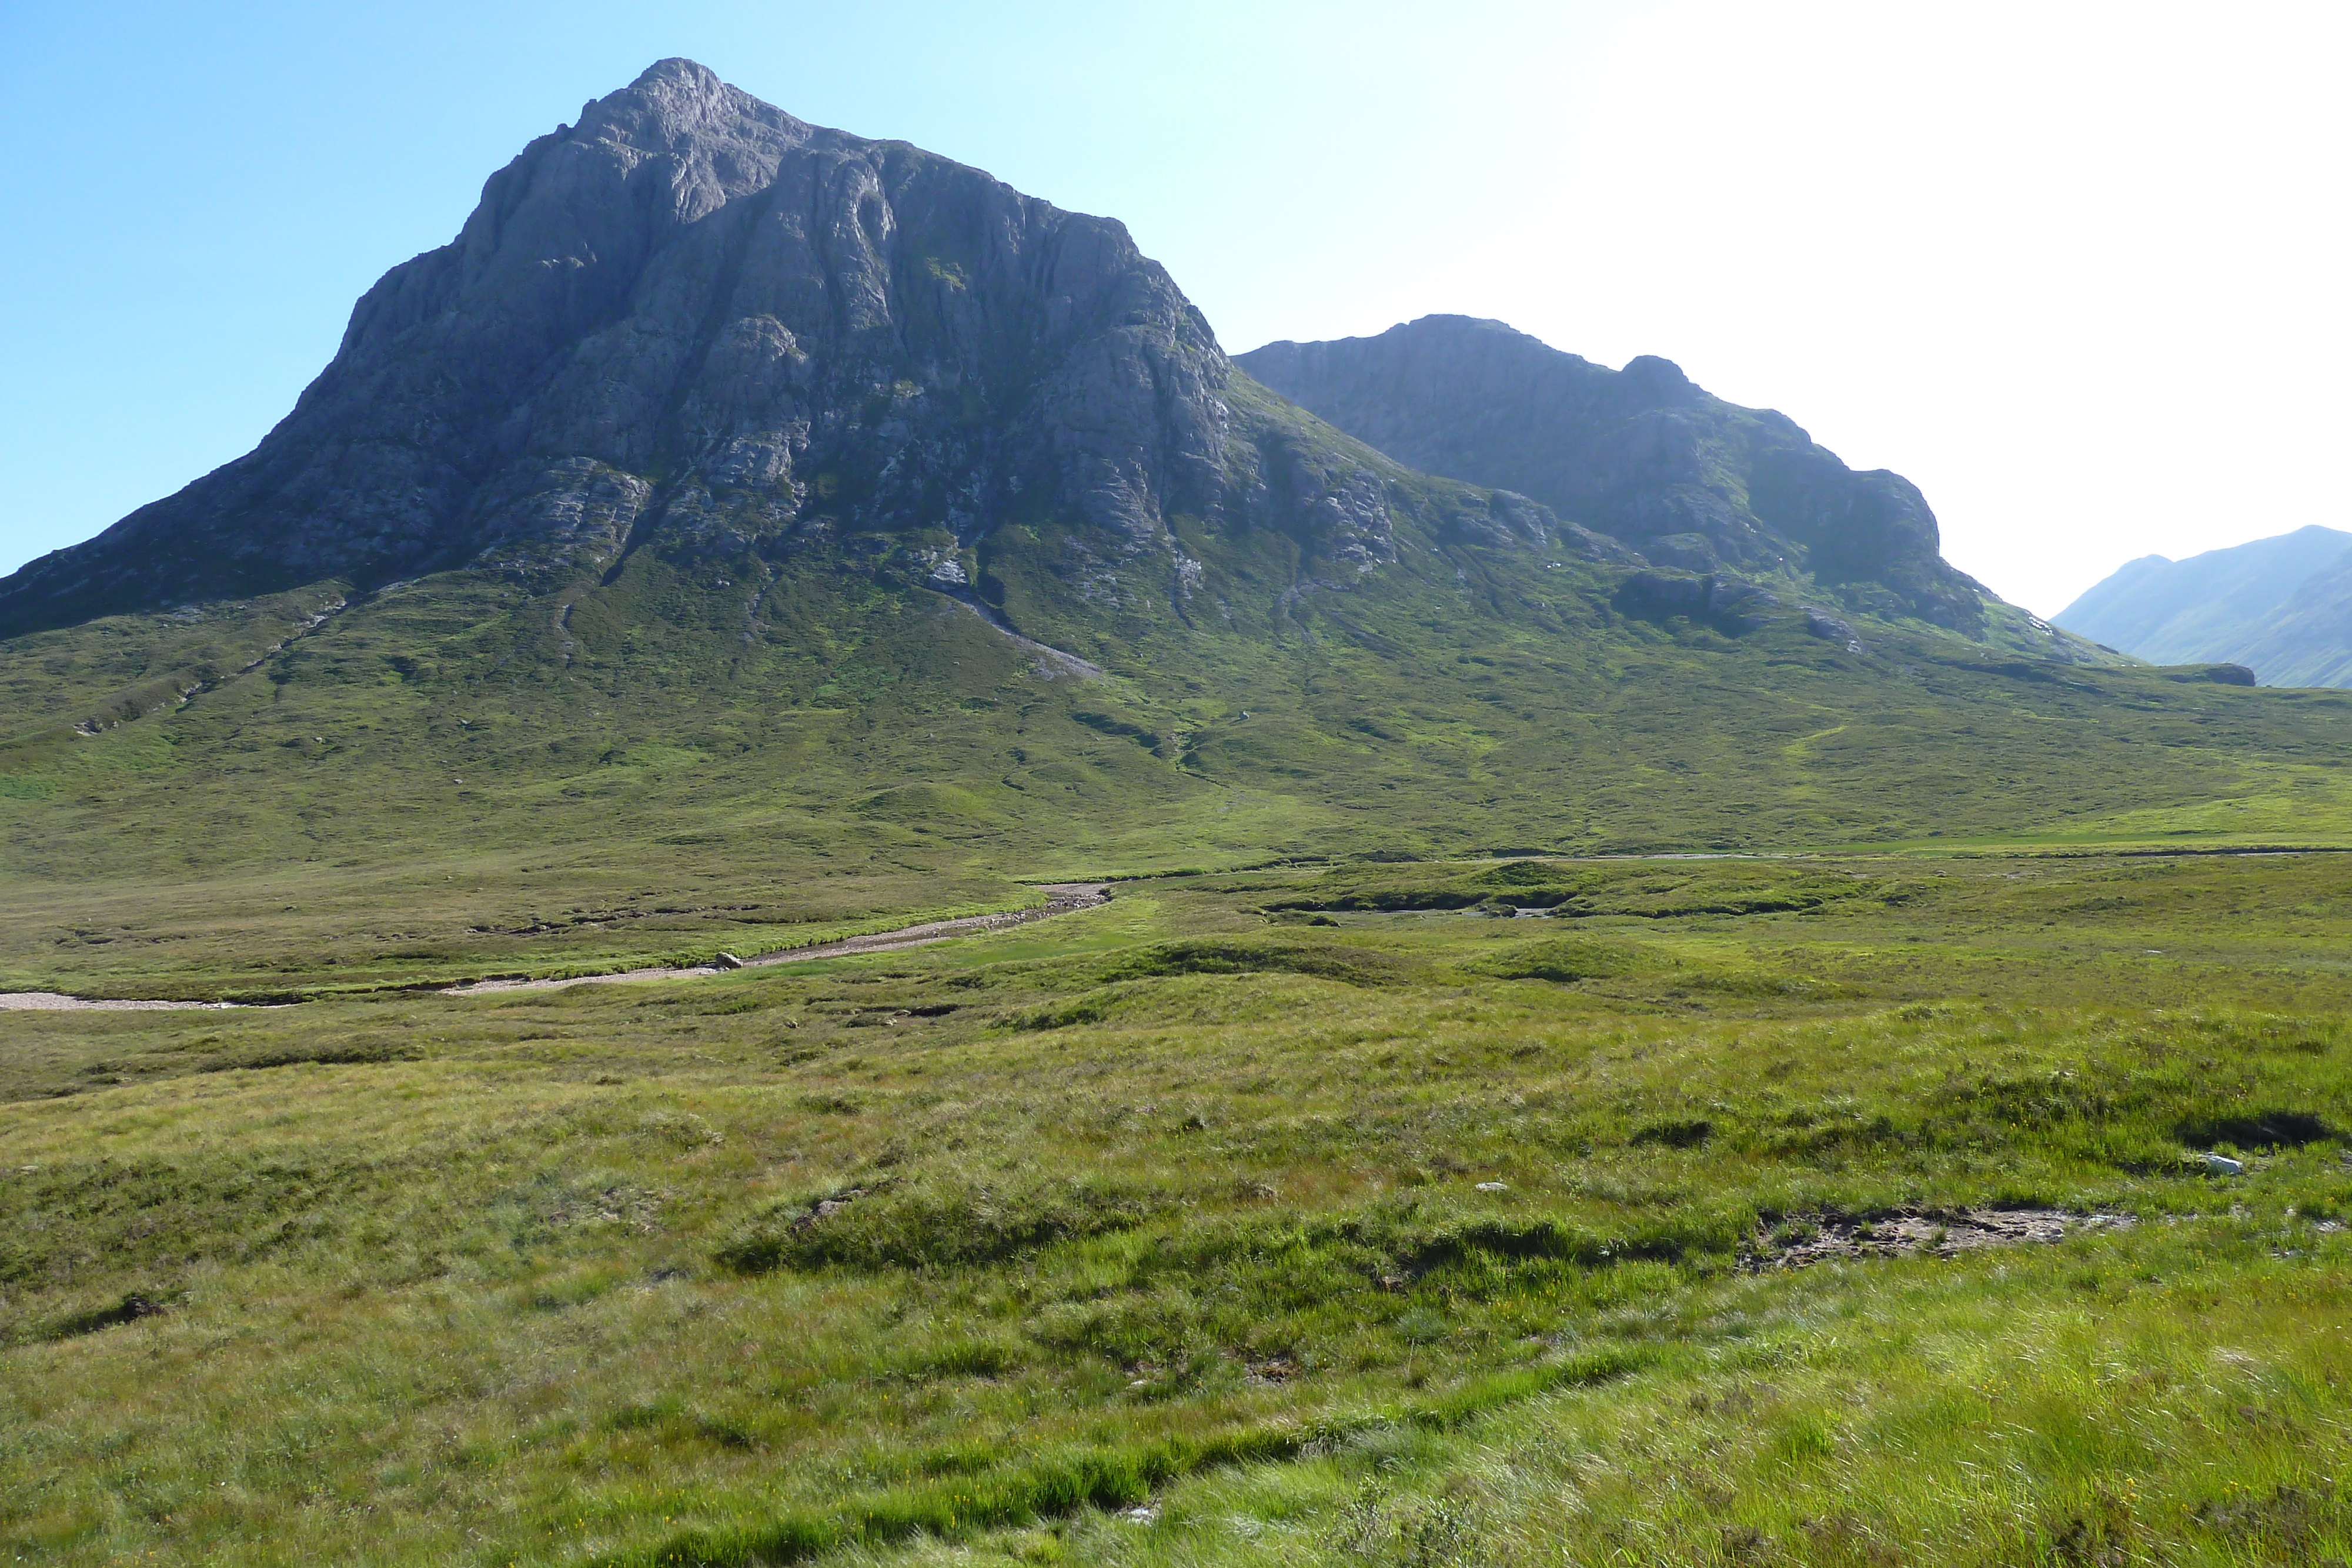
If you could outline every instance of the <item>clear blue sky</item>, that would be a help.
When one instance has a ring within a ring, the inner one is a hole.
[[[2315,522],[2352,527],[2340,476],[2352,344],[2345,301],[2348,7],[1625,0],[1622,3],[1042,5],[641,4],[155,5],[0,0],[0,570],[82,537],[252,446],[331,355],[353,299],[387,267],[453,236],[488,175],[524,144],[664,55],[687,55],[806,120],[923,144],[1067,206],[1120,216],[1204,309],[1228,346],[1370,331],[1433,309],[1494,315],[1607,363],[1658,351],[1726,397],[1782,408],[1857,465],[1897,467],[1927,489],[1956,562],[2045,613],[2129,556],[2192,551]]]

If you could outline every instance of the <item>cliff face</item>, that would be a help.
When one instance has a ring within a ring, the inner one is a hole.
[[[667,60],[530,146],[490,181],[455,241],[393,269],[358,303],[336,358],[255,452],[0,584],[0,635],[124,610],[249,594],[331,578],[367,586],[469,563],[536,572],[604,569],[637,546],[762,554],[864,537],[869,555],[912,533],[950,580],[956,554],[1008,522],[1052,524],[1065,573],[1179,599],[1196,572],[1171,526],[1181,516],[1295,537],[1310,573],[1394,559],[1387,464],[1302,449],[1290,411],[1244,386],[1240,411],[1226,396],[1233,374],[1206,322],[1115,221],[1073,214],[921,150],[813,127],[730,87],[691,61]]]
[[[1662,564],[1705,571],[1725,567],[1748,574],[1790,573],[1837,590],[1854,607],[1925,619],[1971,634],[1983,629],[1982,590],[1940,559],[1937,520],[1918,489],[1893,472],[1854,473],[1783,414],[1730,405],[1696,387],[1670,361],[1645,356],[1615,371],[1559,350],[1496,321],[1433,315],[1368,339],[1268,345],[1235,360],[1253,378],[1403,464],[1443,476],[1523,493],[1575,522],[1615,537]]]

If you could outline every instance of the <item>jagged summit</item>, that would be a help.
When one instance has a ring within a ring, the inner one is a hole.
[[[1433,314],[1371,337],[1316,343],[1274,342],[1236,359],[1255,379],[1401,462],[1428,472],[1524,493],[1576,522],[1614,536],[1662,563],[1694,570],[1799,575],[1838,589],[1855,607],[1924,618],[1969,633],[1982,629],[1984,591],[1941,559],[1936,517],[1915,485],[1890,471],[1853,472],[1781,413],[1741,408],[1707,394],[1670,361],[1644,355],[1612,371],[1492,319]]]
[[[667,95],[678,101],[704,105],[724,104],[739,111],[761,113],[807,127],[781,110],[725,84],[713,70],[697,61],[682,57],[668,57],[652,63],[621,92],[610,96],[616,99],[628,93],[643,98]]]

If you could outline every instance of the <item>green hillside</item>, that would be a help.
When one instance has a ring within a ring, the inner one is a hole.
[[[1655,617],[1625,603],[1624,570],[1404,526],[1398,565],[1351,585],[1297,594],[1297,555],[1189,538],[1205,573],[1189,612],[1160,601],[1085,621],[1040,532],[992,541],[972,557],[974,576],[1025,632],[1105,671],[1076,674],[898,567],[906,539],[862,539],[769,563],[636,551],[615,575],[530,586],[491,572],[443,573],[359,598],[238,674],[341,588],[162,618],[118,618],[0,643],[0,672],[20,727],[1,752],[0,988],[213,996],[617,967],[671,955],[771,949],[934,913],[1021,904],[1024,881],[1322,858],[1536,852],[1585,853],[1994,841],[2058,844],[2343,842],[2348,698],[2237,688],[2184,670],[2084,669],[2003,658],[1922,627],[1859,622],[1864,653],[1813,635],[1797,609],[1748,601],[1735,618]]]

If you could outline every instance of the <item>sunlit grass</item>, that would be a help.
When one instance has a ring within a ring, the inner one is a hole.
[[[1511,863],[1262,873],[1131,888],[1101,910],[940,948],[688,982],[452,998],[389,993],[229,1014],[15,1015],[0,1068],[0,1542],[42,1560],[738,1562],[975,1550],[1037,1560],[1544,1562],[2242,1561],[2342,1550],[2328,1456],[2341,1440],[2347,1275],[2346,866],[2310,856],[2261,860]],[[1748,1272],[1772,1217],[2008,1203],[2137,1215],[2138,1225],[2041,1249]],[[1549,922],[1356,903],[1444,904],[1493,891],[1567,901]],[[2185,1156],[2201,1143],[2239,1153],[2250,1174],[2216,1179]]]

